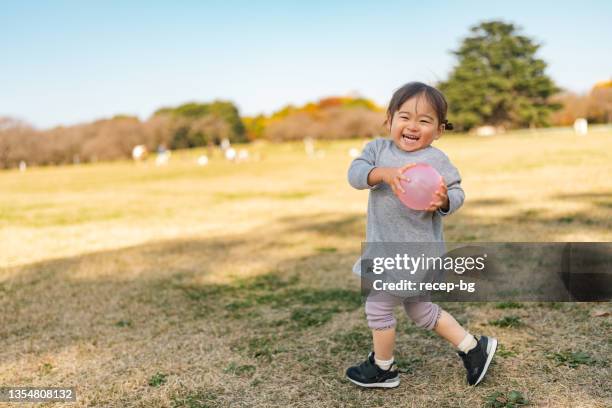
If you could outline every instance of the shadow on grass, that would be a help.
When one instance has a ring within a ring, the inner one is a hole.
[[[335,214],[321,214],[311,218],[297,217],[281,217],[278,221],[287,227],[287,233],[300,232],[312,233],[324,236],[335,236],[359,241],[364,239],[365,227],[365,217],[362,215],[352,215],[339,217]]]
[[[271,236],[265,231],[255,231],[237,236],[194,240],[172,240],[15,267],[15,279],[0,281],[0,305],[4,312],[0,317],[0,332],[4,341],[14,345],[28,338],[46,338],[45,342],[36,346],[36,353],[52,352],[68,346],[74,341],[89,340],[120,330],[136,330],[153,322],[175,318],[178,325],[189,324],[178,318],[187,315],[200,320],[218,312],[225,318],[256,317],[261,327],[289,330],[307,330],[327,324],[334,315],[358,308],[360,299],[356,289],[347,291],[345,284],[334,287],[319,287],[316,282],[306,282],[302,275],[313,266],[337,269],[338,259],[348,266],[359,256],[359,252],[349,253],[316,245],[319,238],[335,238],[358,241],[364,237],[364,219],[363,215],[323,213],[313,217],[280,217],[278,224],[282,227]],[[231,259],[248,261],[249,257],[265,257],[267,249],[296,233],[308,233],[314,243],[311,256],[292,256],[287,243],[288,254],[278,261],[269,261],[268,273],[254,278],[240,279],[224,285],[201,284],[201,279]],[[459,215],[458,220],[464,227],[461,231],[451,230],[446,239],[457,241],[470,240],[465,231],[476,231],[480,237],[492,236],[497,224],[487,218]],[[605,223],[594,214],[578,213],[563,221],[556,220],[552,222],[582,223],[593,229],[606,228]],[[529,214],[530,222],[547,223],[551,221],[538,211]],[[339,279],[351,280],[350,268],[337,272]],[[528,215],[520,215],[505,218],[508,223],[520,224],[520,219]],[[270,311],[265,318],[257,315],[264,309]],[[3,355],[3,362],[17,357]],[[271,318],[276,312],[280,317],[275,320]],[[153,319],[147,319],[150,313],[154,314]]]
[[[517,201],[507,198],[498,197],[494,198],[487,198],[470,200],[469,203],[470,205],[478,207],[491,207],[501,205],[506,205],[515,203]]]
[[[204,332],[220,338],[241,362],[228,362],[222,374],[248,380],[256,387],[262,365],[266,367],[276,357],[289,352],[302,370],[320,369],[320,376],[331,384],[342,384],[339,367],[369,347],[370,339],[365,320],[333,332],[327,332],[329,327],[360,307],[361,301],[357,287],[348,289],[345,281],[352,280],[350,266],[360,253],[319,245],[322,238],[356,241],[355,249],[364,234],[364,215],[326,213],[311,217],[280,217],[274,231],[256,230],[243,234],[219,238],[164,241],[21,266],[7,270],[14,277],[0,281],[0,336],[3,342],[0,362],[5,365],[47,355],[58,355],[76,345],[91,344],[111,354],[112,361],[125,359],[125,350],[136,350],[147,358],[125,361],[139,361],[152,369],[149,378],[159,372],[151,356],[172,361],[177,348],[165,348],[168,335],[183,347],[194,338],[193,333]],[[266,260],[266,273],[251,277],[236,277],[223,284],[203,283],[206,277],[236,260],[265,259],[270,248],[279,248],[279,242],[287,252],[283,257]],[[470,216],[457,219],[469,230],[474,230],[486,237],[493,234],[495,223],[487,218]],[[291,237],[295,234],[307,234],[313,245],[311,255],[291,254]],[[308,275],[314,267],[329,270],[338,279],[338,285],[324,285]],[[404,361],[402,368],[408,373],[420,366],[420,360]],[[197,396],[188,392],[176,399],[200,398],[213,402],[215,395]],[[45,361],[41,375],[43,379],[55,369]],[[106,369],[112,377],[112,367],[94,367],[95,371]],[[428,338],[427,332],[413,334]],[[455,306],[459,315],[464,306]],[[457,231],[446,237],[451,240]],[[189,375],[179,370],[179,375]]]
[[[502,218],[501,222],[511,224],[539,224],[543,226],[562,226],[566,225],[584,227],[603,232],[607,231],[612,225],[610,217],[612,215],[610,211],[576,211],[560,216],[548,216],[544,210],[529,209],[520,211],[516,213]]]
[[[537,208],[509,211],[507,215],[495,218],[481,215],[478,210],[494,205],[488,204],[488,200],[477,200],[473,202],[466,203],[465,208],[453,217],[461,227],[459,232],[452,223],[444,228],[452,234],[446,234],[447,240],[462,241],[468,241],[477,240],[495,242],[503,242],[505,237],[499,237],[499,225],[508,225],[507,230],[520,229],[527,224],[531,228],[540,226],[543,233],[548,232],[549,236],[545,238],[550,242],[556,242],[565,228],[565,233],[570,233],[572,228],[580,228],[592,231],[594,235],[600,235],[609,231],[612,226],[612,202],[590,201],[590,208],[578,211],[567,212],[562,215],[551,215],[544,209]],[[524,242],[533,241],[533,237],[525,235]],[[537,239],[542,241],[542,236]]]
[[[267,262],[268,273],[249,278],[235,278],[225,284],[203,284],[204,279],[218,268],[227,268],[226,264],[243,259],[246,263],[252,256],[265,257],[267,248],[278,247],[278,243],[297,231],[315,232],[324,236],[333,232],[344,237],[363,226],[361,217],[353,216],[341,217],[325,214],[327,220],[335,219],[331,224],[284,219],[285,231],[278,236],[271,236],[265,231],[255,231],[245,234],[220,238],[165,241],[47,261],[5,269],[13,278],[0,280],[0,335],[5,346],[0,354],[2,364],[8,364],[26,354],[37,356],[58,353],[76,344],[92,344],[102,346],[110,341],[128,341],[150,337],[153,345],[155,333],[167,327],[178,332],[213,327],[223,321],[242,321],[251,326],[252,335],[246,336],[232,347],[252,357],[270,358],[271,352],[263,339],[273,336],[290,335],[319,328],[329,322],[335,315],[357,309],[361,302],[359,288],[347,289],[346,284],[336,287],[322,286],[301,276],[303,271],[316,265],[331,269],[337,267],[338,259],[351,260],[359,254],[313,247],[311,255],[292,255],[289,247],[285,256]],[[351,280],[349,268],[342,275]]]
[[[575,200],[583,200],[590,201],[594,200],[603,199],[612,200],[612,192],[584,192],[582,193],[568,193],[558,194],[552,197],[555,199],[561,199],[566,200],[564,199]]]

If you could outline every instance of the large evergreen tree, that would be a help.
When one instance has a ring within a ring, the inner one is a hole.
[[[458,63],[446,81],[439,84],[440,89],[446,94],[449,104],[449,118],[459,129],[468,130],[474,126],[487,125],[510,127],[542,126],[547,124],[549,114],[560,107],[549,101],[550,96],[560,91],[545,73],[546,63],[535,56],[539,46],[528,37],[518,34],[515,25],[497,21],[488,21],[471,28],[471,34],[463,40],[459,50],[453,52],[458,58]]]

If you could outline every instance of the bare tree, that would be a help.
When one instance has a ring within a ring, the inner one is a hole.
[[[0,167],[4,168],[15,167],[22,159],[28,163],[32,162],[29,152],[32,145],[35,141],[36,133],[35,129],[25,122],[18,119],[7,117],[0,117]]]

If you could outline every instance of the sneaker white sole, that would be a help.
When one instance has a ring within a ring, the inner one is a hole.
[[[487,354],[488,356],[483,370],[478,379],[473,386],[477,385],[481,382],[485,375],[496,351],[497,345],[497,339],[493,338],[488,338],[487,350]]]
[[[347,376],[348,379],[355,384],[362,387],[369,388],[394,388],[400,385],[400,381],[399,377],[395,379],[390,379],[383,383],[372,383],[370,384],[366,383],[362,383],[354,380]]]

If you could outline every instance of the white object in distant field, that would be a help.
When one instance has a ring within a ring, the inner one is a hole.
[[[314,156],[315,152],[314,140],[310,137],[307,137],[303,139],[306,154],[310,157]]]
[[[19,163],[19,171],[23,172],[26,171],[27,167],[27,165],[25,161],[21,160]]]
[[[492,136],[496,134],[497,132],[495,127],[491,126],[482,126],[477,128],[476,129],[476,135],[479,136]]]
[[[230,161],[232,161],[236,159],[236,151],[235,149],[230,147],[225,150],[225,158]]]
[[[229,149],[231,145],[229,139],[227,138],[222,139],[222,140],[220,144],[221,149],[225,151],[225,150]]]
[[[358,149],[353,147],[349,149],[349,155],[351,158],[355,158],[359,156],[359,151]]]
[[[168,164],[170,156],[170,151],[166,150],[162,152],[157,154],[155,162],[156,166],[164,166]]]
[[[574,129],[576,134],[580,136],[586,136],[588,133],[588,123],[586,119],[584,118],[577,118],[574,123]]]
[[[238,157],[237,155],[238,160],[242,161],[243,160],[247,160],[249,156],[249,154],[247,150],[245,149],[240,149],[238,152]]]
[[[140,161],[146,158],[147,152],[146,146],[142,145],[137,145],[133,148],[132,153],[132,158],[136,161]]]
[[[208,164],[209,160],[207,156],[205,155],[200,155],[197,160],[197,164],[200,166],[205,166]]]

